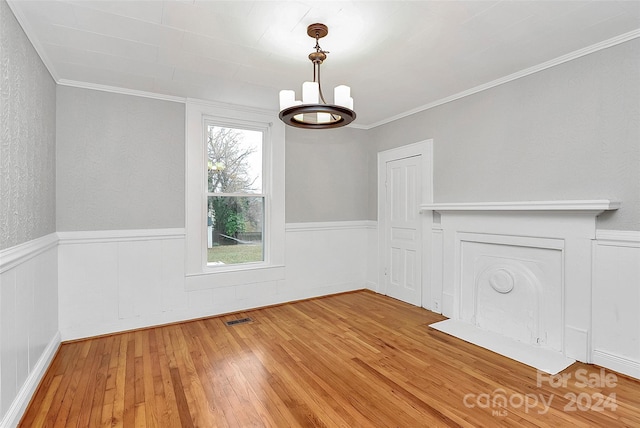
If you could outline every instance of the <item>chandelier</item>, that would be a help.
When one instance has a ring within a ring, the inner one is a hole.
[[[296,127],[310,129],[325,129],[341,127],[350,123],[356,118],[356,114],[353,110],[353,99],[350,95],[350,87],[343,85],[337,86],[334,90],[334,104],[329,104],[325,101],[320,82],[320,66],[326,58],[328,51],[323,51],[319,45],[319,39],[325,37],[328,33],[328,28],[325,24],[316,23],[308,26],[307,34],[316,40],[315,51],[308,56],[314,66],[313,82],[303,82],[302,93],[302,101],[295,99],[295,90],[282,90],[279,95],[280,109],[279,117],[285,124]]]

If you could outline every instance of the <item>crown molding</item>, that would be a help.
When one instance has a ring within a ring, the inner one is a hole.
[[[151,92],[137,90],[100,84],[91,83],[65,79],[60,79],[56,82],[62,86],[66,86],[100,91],[126,95],[130,95],[167,101],[176,102],[184,104],[187,99],[183,97],[174,96]]]
[[[196,105],[204,107],[220,109],[231,110],[241,113],[247,113],[247,112],[266,115],[277,115],[278,111],[274,109],[269,109],[257,107],[247,106],[236,104],[219,101],[208,100],[195,98],[186,98],[186,104],[191,105]]]
[[[348,125],[344,128],[351,128],[355,129],[366,130],[371,129],[371,126],[366,125],[362,125],[354,123],[352,123]]]
[[[640,37],[640,28],[618,36],[572,52],[548,61],[528,68],[489,82],[424,105],[363,127],[363,129],[371,129],[412,115],[480,92],[527,76],[587,55]]]

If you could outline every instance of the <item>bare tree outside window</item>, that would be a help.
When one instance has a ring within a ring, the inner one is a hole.
[[[251,163],[252,157],[259,150],[254,144],[244,144],[245,134],[242,130],[210,126],[208,134],[208,182],[209,192],[218,193],[261,193],[261,184],[258,180],[259,173]],[[250,131],[258,134],[258,131]]]
[[[216,264],[231,264],[264,261],[263,242],[264,195],[262,193],[262,132],[214,126],[208,126],[207,140],[208,168],[207,180],[208,212],[208,262]]]

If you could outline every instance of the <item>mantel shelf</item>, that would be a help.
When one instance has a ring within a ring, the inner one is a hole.
[[[458,203],[438,203],[424,204],[420,205],[420,211],[525,211],[597,211],[602,212],[608,210],[615,210],[619,208],[622,202],[617,201],[611,201],[606,200],[569,200],[547,201],[529,201],[507,202],[480,202]]]

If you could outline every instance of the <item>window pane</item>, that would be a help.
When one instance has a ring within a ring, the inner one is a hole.
[[[209,196],[208,201],[208,255],[207,260],[209,264],[233,264],[259,262],[264,260],[263,235],[264,197],[257,197]]]
[[[208,164],[208,193],[262,193],[262,132],[209,125],[207,129]]]

